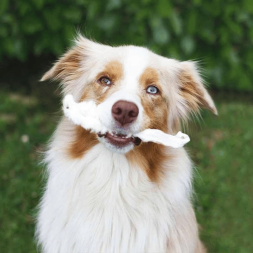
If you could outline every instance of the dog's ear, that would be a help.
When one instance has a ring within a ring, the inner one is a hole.
[[[77,79],[81,74],[83,70],[83,63],[90,57],[95,53],[97,54],[102,53],[104,49],[109,46],[101,45],[85,38],[79,34],[75,40],[75,45],[62,56],[54,65],[51,69],[44,74],[40,81],[44,81],[50,79],[59,80],[65,83],[69,81]]]
[[[45,81],[49,79],[59,80],[63,81],[62,80],[66,79],[66,78],[74,75],[78,69],[82,60],[82,53],[78,49],[77,47],[73,47],[73,48],[66,52],[54,65],[51,69],[44,74],[40,81]]]
[[[179,79],[179,87],[180,103],[180,107],[181,112],[180,113],[183,117],[187,117],[188,113],[190,112],[197,113],[201,107],[209,110],[216,115],[218,115],[218,113],[214,103],[211,97],[207,91],[200,76],[196,63],[191,61],[180,62],[179,73],[178,71]]]

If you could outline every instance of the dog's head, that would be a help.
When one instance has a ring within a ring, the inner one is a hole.
[[[133,138],[133,134],[148,128],[159,129],[165,132],[174,133],[178,130],[180,120],[186,120],[189,114],[198,112],[200,107],[204,107],[210,110],[215,114],[218,114],[214,104],[203,84],[195,63],[190,61],[182,62],[167,58],[157,55],[145,48],[133,46],[126,46],[114,47],[98,44],[79,36],[74,47],[61,57],[57,63],[43,76],[41,80],[53,79],[60,80],[63,86],[64,94],[71,93],[76,101],[93,100],[97,103],[99,116],[102,123],[109,131],[105,134],[98,134],[97,138],[111,150],[113,151],[125,153],[129,151],[140,144],[140,139]]]

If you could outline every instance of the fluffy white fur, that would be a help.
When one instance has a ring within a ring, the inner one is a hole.
[[[63,109],[65,116],[71,120],[74,124],[82,126],[84,129],[89,130],[92,132],[99,133],[99,132],[104,133],[108,130],[103,126],[99,118],[97,106],[94,101],[90,100],[88,101],[84,101],[80,103],[76,103],[73,98],[73,96],[69,94],[64,97],[63,104]]]
[[[75,103],[73,96],[69,94],[70,95],[66,95],[63,101],[63,109],[65,116],[69,118],[74,124],[82,126],[84,129],[89,130],[96,133],[102,133],[102,134],[107,132],[107,128],[103,126],[99,118],[98,107],[103,107],[103,104],[96,106],[95,101],[84,101],[80,103]],[[180,130],[175,136],[167,134],[157,129],[146,129],[139,133],[132,135],[138,137],[144,142],[152,142],[157,143],[175,148],[179,148],[183,146],[190,141],[189,135],[183,134]]]
[[[159,182],[152,182],[142,168],[130,164],[124,153],[133,148],[132,146],[120,153],[115,152],[102,140],[80,158],[71,158],[68,153],[68,147],[73,143],[75,135],[75,129],[72,122],[64,116],[54,134],[44,161],[47,163],[48,180],[40,206],[36,232],[36,236],[43,253],[201,253],[205,251],[198,237],[198,228],[191,202],[192,185],[192,166],[187,154],[183,148],[176,149],[166,148],[169,158],[163,165],[163,176]],[[169,102],[168,123],[168,133],[173,133],[173,122],[177,119],[185,119],[190,111],[187,101],[179,94],[180,86],[178,75],[185,69],[189,69],[199,86],[212,110],[216,110],[211,98],[201,83],[194,62],[181,62],[159,56],[144,48],[131,46],[113,47],[98,44],[79,36],[74,50],[82,56],[82,60],[79,64],[78,72],[82,74],[75,78],[75,73],[58,72],[58,77],[55,73],[60,64],[66,60],[69,53],[63,56],[55,66],[44,75],[42,79],[61,78],[64,96],[69,93],[73,95],[75,101],[80,101],[84,88],[89,85],[108,62],[116,60],[123,64],[124,70],[124,78],[120,82],[119,90],[103,102],[100,108],[101,122],[106,129],[115,130],[116,127],[111,117],[111,107],[115,101],[123,99],[133,102],[138,105],[140,111],[137,121],[123,134],[136,134],[144,130],[144,126],[149,120],[142,111],[138,81],[141,74],[146,67],[153,67],[159,71],[160,81]],[[105,91],[110,88],[102,87]]]
[[[166,176],[161,184],[152,183],[144,172],[139,168],[131,167],[123,154],[113,153],[102,144],[98,144],[81,159],[73,160],[68,159],[62,148],[71,141],[68,123],[65,119],[59,127],[54,136],[55,138],[47,155],[49,178],[42,202],[38,223],[37,235],[42,245],[44,253],[86,253],[102,252],[106,253],[131,252],[135,253],[174,252],[187,253],[196,252],[198,245],[197,226],[190,201],[191,183],[191,164],[184,150],[180,149],[167,151],[173,152],[175,159],[167,164]]]

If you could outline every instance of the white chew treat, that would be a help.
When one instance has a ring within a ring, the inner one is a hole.
[[[107,130],[101,123],[98,116],[97,107],[94,101],[87,101],[79,103],[75,102],[72,95],[66,95],[63,101],[63,109],[65,116],[69,118],[74,124],[82,126],[85,130],[90,130],[93,132],[99,133],[99,132],[103,134],[107,132]],[[144,142],[152,142],[175,148],[179,148],[183,146],[190,141],[189,136],[179,131],[175,136],[167,134],[157,129],[147,129],[133,136],[140,138]]]
[[[184,145],[190,141],[190,140],[189,136],[179,131],[175,136],[167,134],[159,130],[155,129],[147,129],[143,131],[135,135],[135,136],[139,138],[144,142],[153,142],[161,144],[175,148],[179,148],[184,146]]]
[[[65,116],[69,118],[74,124],[82,126],[83,128],[87,130],[91,130],[93,132],[101,132],[102,134],[106,132],[106,130],[102,125],[98,117],[97,111],[97,107],[94,101],[87,101],[79,103],[75,102],[72,95],[66,95],[63,101],[63,109]]]

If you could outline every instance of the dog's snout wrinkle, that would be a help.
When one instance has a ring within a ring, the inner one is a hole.
[[[139,113],[139,109],[138,109],[137,105],[131,102],[120,100],[121,101],[117,101],[112,107],[112,114],[114,119],[122,125],[120,126],[124,126],[131,123],[136,120]]]

